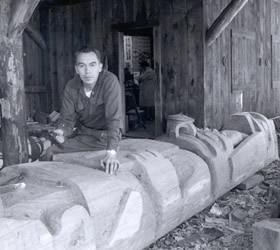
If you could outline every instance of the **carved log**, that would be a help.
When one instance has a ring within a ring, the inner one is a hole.
[[[17,180],[26,184],[25,189],[0,194],[0,233],[1,249],[142,249],[158,239],[184,221],[213,203],[215,199],[243,181],[270,162],[278,158],[276,139],[276,134],[273,134],[273,126],[268,119],[255,113],[244,113],[237,116],[242,120],[242,115],[253,122],[247,122],[248,126],[254,126],[255,132],[245,135],[237,144],[235,138],[227,136],[218,131],[199,130],[194,134],[193,124],[183,121],[183,125],[177,125],[173,122],[169,127],[172,131],[167,135],[161,136],[160,141],[141,139],[129,139],[121,141],[121,149],[118,155],[121,165],[118,175],[109,175],[99,168],[99,163],[105,152],[81,152],[55,155],[56,162],[37,162],[15,165],[1,171],[2,184],[7,182],[11,184]]]
[[[160,141],[170,142],[178,145],[181,149],[185,149],[194,153],[201,157],[208,165],[211,176],[212,184],[211,183],[213,197],[217,198],[223,194],[225,189],[229,190],[240,183],[243,180],[247,178],[263,167],[267,165],[278,158],[278,148],[275,128],[272,121],[257,113],[252,113],[244,112],[232,115],[224,126],[225,132],[199,130],[196,136],[187,133],[188,129],[186,130],[180,129],[181,134],[170,133],[159,138]],[[229,131],[239,135],[239,139],[234,138]],[[190,127],[189,123],[184,126]],[[240,137],[244,140],[240,142]]]
[[[268,119],[264,116],[258,113],[252,112],[241,112],[243,113],[238,113],[231,115],[229,120],[224,124],[224,129],[236,130],[249,135],[253,134],[255,132],[262,132],[265,137],[267,148],[265,151],[267,155],[265,164],[267,165],[271,162],[278,157],[278,146],[275,128],[273,121]]]

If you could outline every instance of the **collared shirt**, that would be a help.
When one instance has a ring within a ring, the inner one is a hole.
[[[97,130],[106,130],[108,136],[107,151],[112,149],[117,150],[120,139],[120,130],[122,127],[122,109],[120,85],[116,76],[112,73],[106,70],[102,70],[99,75],[98,79],[93,89],[90,97],[87,97],[84,91],[83,83],[78,76],[76,76],[68,82],[65,88],[60,114],[59,128],[63,130],[65,136],[71,136],[74,126],[80,127],[83,126],[90,129]]]

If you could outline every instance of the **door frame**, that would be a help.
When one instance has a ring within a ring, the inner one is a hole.
[[[153,32],[153,55],[154,63],[153,67],[155,71],[157,78],[155,89],[155,133],[155,138],[163,134],[163,117],[162,102],[163,104],[162,97],[162,80],[161,67],[162,69],[161,60],[161,33],[159,23],[158,21],[151,21],[144,24],[132,23],[128,23],[113,25],[113,27],[118,33],[118,72],[119,80],[121,84],[122,94],[122,105],[124,115],[125,113],[125,88],[123,83],[124,81],[124,45],[123,47],[124,41],[124,33],[129,31],[139,29],[152,28]],[[126,128],[125,115],[123,118],[123,126],[125,130]]]

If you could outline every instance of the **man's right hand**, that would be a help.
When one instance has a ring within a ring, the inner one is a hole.
[[[64,133],[65,132],[61,129],[54,129],[53,131],[56,135],[55,139],[60,143],[63,144],[65,140]]]
[[[106,154],[102,160],[100,161],[100,165],[104,168],[105,172],[109,174],[114,174],[116,175],[119,169],[120,163],[117,158],[117,154],[115,150],[108,150],[107,149]]]

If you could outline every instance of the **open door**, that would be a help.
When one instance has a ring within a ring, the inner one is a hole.
[[[160,53],[159,27],[157,25],[145,26],[146,27],[134,25],[124,24],[122,25],[117,25],[116,27],[118,31],[119,73],[119,78],[122,89],[123,111],[125,115],[123,122],[125,134],[132,137],[156,138],[162,134],[162,81],[160,71],[161,66]],[[156,81],[152,95],[154,105],[149,120],[145,120],[145,116],[146,109],[139,104],[139,89],[137,89],[137,84],[138,86],[137,79],[139,75],[138,61],[143,60],[143,59],[149,63],[151,68],[155,71],[156,77]],[[128,65],[127,56],[128,51],[126,51],[127,39],[132,49],[128,52],[131,56],[131,65]],[[127,78],[128,67],[129,69],[129,74],[131,77]],[[134,114],[133,120],[129,117]],[[134,127],[131,129],[131,121]],[[145,46],[146,51],[142,50]]]

